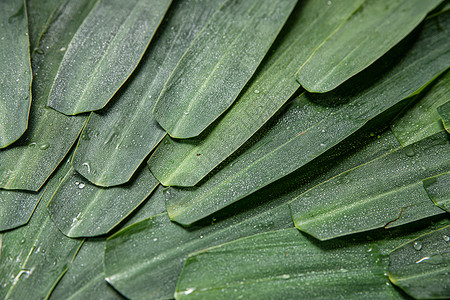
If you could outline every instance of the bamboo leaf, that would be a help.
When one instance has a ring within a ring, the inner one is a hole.
[[[189,225],[227,206],[291,173],[310,162],[350,136],[378,115],[388,110],[405,98],[419,90],[447,68],[450,57],[449,47],[442,45],[446,43],[450,44],[450,39],[442,28],[445,18],[438,20],[434,18],[427,21],[423,30],[412,47],[404,55],[396,65],[386,71],[384,67],[389,66],[400,59],[395,55],[396,51],[404,52],[406,45],[400,45],[380,61],[358,77],[358,82],[352,82],[350,86],[344,86],[330,94],[322,94],[316,95],[305,93],[301,97],[306,97],[308,101],[330,108],[317,115],[318,119],[312,124],[307,121],[303,125],[301,115],[294,118],[304,127],[272,150],[265,153],[243,168],[235,172],[213,187],[201,197],[179,198],[169,201],[166,205],[172,220],[184,225]],[[359,89],[361,82],[371,82],[370,86]],[[291,123],[285,122],[285,128],[289,127]],[[405,76],[409,77],[408,82],[404,81]],[[447,63],[440,59],[446,57]],[[347,103],[342,103],[342,99],[346,99]],[[171,150],[167,147],[162,147],[167,151]],[[159,155],[157,150],[154,155]]]
[[[73,164],[76,170],[91,182],[101,186],[109,186],[121,184],[127,182],[142,162],[165,135],[165,131],[159,126],[150,113],[166,81],[176,64],[192,41],[223,0],[188,0],[173,3],[141,62],[130,78],[112,99],[113,104],[104,111],[99,113],[92,113],[79,141],[75,154]],[[90,166],[90,172],[87,172],[86,163]]]
[[[293,299],[299,296],[306,299],[334,299],[341,295],[347,299],[405,299],[393,287],[386,278],[388,266],[388,253],[393,245],[400,245],[407,237],[417,235],[417,232],[410,233],[392,232],[379,235],[374,240],[363,237],[356,239],[343,239],[320,243],[305,236],[293,228],[289,228],[250,236],[190,254],[186,261],[177,286],[175,299]]]
[[[66,0],[54,15],[47,31],[40,40],[39,48],[31,54],[34,73],[33,90],[33,100],[30,112],[29,128],[23,137],[11,148],[0,150],[0,188],[7,189],[18,189],[36,191],[40,188],[66,155],[78,136],[86,119],[84,116],[67,117],[45,106],[51,85],[48,80],[56,75],[58,65],[62,58],[64,49],[70,41],[75,30],[79,27],[85,16],[91,9],[95,2],[89,0],[71,1]]]
[[[329,239],[348,234],[370,230],[377,228],[397,226],[445,212],[434,205],[423,187],[422,180],[427,178],[450,170],[450,146],[446,132],[441,132],[409,146],[386,155],[343,173],[301,195],[290,204],[294,223],[297,228],[321,240]]]
[[[53,178],[49,183],[47,189],[27,226],[22,227],[15,230],[4,233],[2,243],[2,255],[0,261],[0,297],[3,299],[43,299],[48,296],[62,275],[66,272],[82,243],[82,240],[75,240],[66,238],[56,227],[51,221],[47,213],[46,205],[51,196],[58,186],[59,182],[58,178],[70,168],[70,163],[68,162],[60,167]]]
[[[448,173],[443,173],[438,175],[434,177],[429,178],[423,181],[423,185],[432,201],[439,207],[448,212],[450,212],[450,172],[446,172]]]
[[[128,184],[110,188],[103,188],[95,186],[87,181],[72,168],[66,173],[52,199],[48,206],[49,213],[53,221],[60,230],[66,235],[70,237],[88,237],[106,234],[124,219],[149,196],[159,183],[146,168],[141,169],[136,176]]]
[[[443,127],[441,119],[437,111],[437,107],[446,102],[450,97],[450,72],[446,72],[446,74],[439,78],[427,92],[424,95],[420,94],[416,96],[417,101],[413,107],[400,114],[391,124],[391,128],[399,141],[404,147],[443,130]]]
[[[0,231],[9,230],[18,227],[27,223],[31,216],[43,193],[46,188],[42,188],[40,192],[12,191],[4,190],[0,190]]]
[[[450,255],[450,226],[445,227],[424,235],[397,248],[390,255],[389,278],[394,284],[398,286],[405,292],[416,299],[446,299],[450,298],[450,275],[449,277],[450,265],[449,261]]]
[[[443,124],[446,130],[446,131],[450,133],[450,101],[448,101],[439,107],[438,106],[437,110],[439,114],[442,119]]]
[[[253,0],[251,1],[226,1],[211,18],[178,63],[165,85],[153,110],[153,115],[158,122],[172,137],[183,138],[188,138],[197,136],[225,111],[230,107],[246,83],[251,77],[267,52],[296,4],[295,0]]]
[[[92,12],[88,15],[77,31],[68,45],[51,90],[48,101],[49,106],[65,114],[71,115],[100,109],[104,107],[137,66],[172,0],[131,0],[127,1],[111,0],[109,1],[98,1]]]
[[[30,62],[28,30],[27,23],[27,14],[24,0],[7,0],[1,2],[2,8],[0,11],[0,23],[2,30],[0,41],[0,82],[0,148],[3,148],[11,144],[18,139],[26,131],[28,124],[29,109],[31,101],[31,88],[32,74]]]
[[[182,141],[165,137],[149,160],[149,167],[157,179],[165,186],[192,186],[196,184],[223,161],[240,147],[253,135],[279,110],[300,87],[294,76],[299,64],[310,55],[310,48],[320,44],[322,40],[337,28],[342,21],[348,18],[360,5],[363,1],[340,1],[332,6],[328,6],[325,1],[317,1],[309,0],[301,3],[294,10],[274,46],[260,66],[256,73],[233,105],[215,124],[196,140]]]
[[[297,79],[304,88],[311,92],[327,92],[332,90],[354,75],[366,68],[399,42],[407,35],[424,19],[427,14],[439,4],[441,0],[428,1],[416,0],[368,0],[347,20],[334,32],[329,36],[313,51],[311,55],[301,66],[296,75]],[[328,5],[335,5],[333,0]]]
[[[59,9],[60,5],[64,3],[64,0],[27,0],[26,3],[29,22],[28,29],[29,32],[30,48],[31,51],[36,48],[43,33],[45,32],[49,25],[49,21],[51,21],[54,16],[54,13]],[[30,24],[30,21],[34,23]]]
[[[67,272],[52,292],[49,299],[83,300],[88,299],[106,300],[119,299],[125,299],[110,286],[105,280],[103,270],[103,254],[106,240],[89,240],[84,242],[74,261]]]

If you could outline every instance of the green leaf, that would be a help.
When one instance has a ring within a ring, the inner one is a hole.
[[[296,75],[297,79],[304,88],[311,92],[327,92],[332,90],[354,75],[366,68],[399,42],[419,24],[431,10],[435,8],[442,0],[425,1],[419,0],[368,0],[347,20],[318,46],[301,66]],[[335,5],[333,1],[328,1],[329,5]]]
[[[415,103],[413,107],[400,114],[391,124],[391,128],[399,141],[404,147],[443,130],[443,127],[441,119],[437,111],[437,107],[446,102],[450,97],[450,72],[446,72],[446,74],[439,78],[426,93],[422,95],[422,93],[416,96]]]
[[[166,204],[172,220],[184,225],[188,225],[217,211],[268,185],[302,167],[347,138],[376,116],[386,111],[427,84],[434,78],[447,68],[450,57],[450,47],[443,45],[450,45],[450,39],[442,26],[450,26],[450,22],[443,23],[450,19],[438,16],[427,21],[419,36],[411,48],[400,59],[394,54],[398,51],[403,53],[406,45],[401,44],[385,57],[359,76],[357,82],[349,82],[330,94],[313,94],[305,93],[300,97],[306,97],[308,101],[316,103],[320,106],[330,107],[312,115],[318,117],[313,123],[308,117],[304,124],[301,114],[293,117],[298,122],[303,127],[271,151],[265,153],[246,166],[235,172],[213,187],[201,197],[193,197],[186,199],[178,198]],[[285,122],[283,126],[289,127],[291,122]],[[386,66],[395,65],[386,72]],[[363,82],[372,83],[364,88]],[[404,81],[404,77],[408,77],[408,82]],[[346,99],[347,103],[342,103],[342,99]],[[164,151],[171,151],[168,147]],[[159,155],[157,150],[154,156]]]
[[[27,14],[24,0],[10,0],[8,1],[2,1],[2,8],[0,11],[0,25],[2,29],[0,40],[0,80],[0,148],[3,148],[11,144],[18,139],[26,131],[28,124],[29,109],[31,101],[31,88],[32,74],[30,62],[29,45],[27,21]]]
[[[389,282],[387,277],[388,259],[386,254],[392,246],[401,244],[405,239],[404,233],[398,232],[385,233],[375,239],[364,237],[357,239],[341,239],[321,244],[292,228],[254,235],[190,254],[186,261],[178,283],[175,299],[296,299],[300,294],[303,299],[335,299],[340,296],[350,299],[404,299]]]
[[[188,138],[197,136],[224,112],[229,108],[247,82],[252,76],[286,21],[297,1],[291,0],[248,0],[246,1],[226,1],[211,18],[178,63],[164,87],[153,111],[153,115],[158,122],[172,137],[183,138]]]
[[[429,178],[423,181],[423,185],[432,201],[439,207],[448,212],[450,212],[450,172],[440,174],[434,177]]]
[[[124,219],[149,196],[159,183],[151,174],[147,168],[141,169],[131,181],[125,185],[109,188],[103,188],[95,186],[87,181],[72,168],[66,173],[52,199],[48,206],[49,213],[53,221],[60,230],[66,235],[70,237],[86,237],[102,235],[107,233]]]
[[[59,300],[60,299],[73,300],[80,299],[78,300],[95,299],[100,300],[125,299],[110,286],[105,280],[103,269],[103,254],[105,246],[105,239],[101,240],[88,240],[84,242],[74,261],[67,272],[52,292],[49,299]]]
[[[30,45],[30,50],[33,51],[38,44],[40,39],[42,35],[47,29],[49,25],[49,21],[54,17],[54,13],[57,11],[61,4],[65,2],[64,0],[27,0],[26,3],[29,22],[28,26]]]
[[[48,185],[47,189],[27,226],[22,227],[15,230],[4,233],[2,243],[2,255],[0,261],[0,299],[43,299],[47,297],[61,277],[66,272],[82,243],[82,240],[69,239],[62,234],[51,221],[46,209],[46,205],[51,196],[58,186],[59,182],[58,178],[70,168],[70,163],[66,162],[59,169]]]
[[[175,66],[192,41],[223,0],[191,0],[187,1],[178,1],[172,4],[165,19],[158,30],[140,64],[129,79],[113,98],[111,105],[106,110],[99,113],[92,113],[79,141],[75,154],[73,164],[76,170],[91,182],[101,186],[109,186],[121,184],[127,182],[145,158],[160,141],[166,133],[154,119],[151,111],[166,81]],[[85,163],[90,164],[90,171],[85,167]]]
[[[279,37],[255,74],[231,108],[210,128],[203,133],[198,139],[186,141],[175,140],[168,137],[164,138],[149,160],[149,167],[157,179],[165,186],[192,186],[196,184],[223,161],[240,147],[264,125],[291,97],[300,87],[294,76],[300,62],[307,58],[310,54],[310,48],[320,44],[322,40],[337,28],[342,21],[348,18],[363,1],[340,1],[332,6],[328,6],[325,1],[308,0],[303,2],[295,8]]]
[[[49,79],[54,78],[63,55],[62,49],[71,41],[74,32],[95,3],[89,0],[73,1],[66,0],[54,14],[47,31],[42,37],[37,50],[33,52],[32,63],[34,72],[33,91],[33,100],[30,112],[29,128],[22,138],[11,148],[0,150],[0,188],[7,189],[19,189],[36,191],[40,188],[66,155],[78,136],[86,119],[84,116],[67,117],[45,106],[50,88]]]
[[[107,239],[104,262],[105,266],[106,280],[125,296],[134,299],[165,299],[173,297],[174,290],[186,255],[191,252],[224,242],[263,231],[291,227],[292,223],[290,219],[288,207],[284,205],[256,217],[242,218],[215,223],[188,231],[170,221],[167,214],[158,215],[141,221],[122,230]]]
[[[9,230],[18,227],[27,223],[31,216],[43,193],[46,188],[42,188],[40,192],[13,191],[3,190],[0,189],[0,231]]]
[[[450,133],[450,101],[447,101],[446,103],[437,108],[437,110],[439,114],[442,119],[443,124],[446,130],[446,131]]]
[[[319,158],[305,168],[287,178],[256,193],[208,219],[203,223],[184,231],[178,226],[170,222],[165,214],[142,222],[127,228],[111,238],[107,245],[105,260],[105,270],[110,277],[109,282],[125,294],[136,293],[135,289],[142,289],[142,296],[146,293],[153,295],[157,298],[168,298],[172,297],[185,257],[190,252],[251,234],[293,226],[288,206],[285,204],[302,192],[333,176],[400,146],[393,134],[389,131],[378,138],[372,134],[365,133],[348,143],[344,143],[336,149]],[[131,224],[141,219],[141,214],[148,206],[144,205],[127,224]],[[148,237],[167,237],[167,241],[163,245],[156,243]],[[147,262],[143,262],[144,253],[151,253],[155,259]],[[150,199],[162,197],[161,188],[152,195]],[[234,162],[228,165],[232,173],[234,167],[239,167],[240,163]],[[132,282],[136,283],[135,288],[129,287],[128,278],[132,278]],[[293,112],[289,116],[295,115],[298,111],[294,104]],[[259,151],[248,151],[257,157]],[[125,252],[127,259],[122,262]],[[136,254],[130,257],[129,252]],[[147,282],[154,282],[150,286]],[[178,238],[171,239],[174,235]],[[170,193],[174,192],[171,187]],[[190,192],[195,195],[195,191]]]
[[[115,0],[97,1],[97,4],[78,29],[67,48],[51,90],[48,101],[49,106],[65,114],[71,115],[100,109],[104,107],[137,66],[172,0],[131,0],[125,1]]]
[[[343,173],[302,194],[290,204],[294,223],[297,228],[321,240],[329,239],[345,235],[384,227],[385,228],[401,225],[445,212],[434,205],[423,187],[422,180],[440,173],[450,170],[450,146],[446,132],[444,131],[402,149],[398,150]]]
[[[450,298],[450,278],[449,274],[450,270],[450,226],[445,227],[424,235],[394,250],[390,255],[389,278],[394,284],[398,286],[405,292],[416,299],[446,299]]]

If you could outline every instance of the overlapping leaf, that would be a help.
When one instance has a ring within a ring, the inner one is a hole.
[[[32,74],[30,62],[29,44],[27,20],[27,12],[24,0],[7,0],[1,2],[2,9],[0,11],[0,25],[2,29],[0,40],[0,146],[1,149],[11,144],[19,138],[25,131],[28,125],[29,108],[31,101],[31,88]]]
[[[437,110],[441,118],[446,131],[450,133],[450,101],[449,101],[437,108]]]
[[[417,299],[446,299],[450,298],[450,278],[449,274],[450,270],[450,226],[447,226],[426,234],[397,248],[390,254],[389,279],[409,295]]]
[[[434,205],[423,186],[422,180],[441,173],[450,171],[450,145],[448,141],[448,135],[445,131],[426,138],[421,141],[348,171],[304,193],[290,203],[293,219],[296,227],[319,239],[324,240],[352,233],[371,230],[376,228],[397,226],[445,212]]]
[[[308,0],[300,3],[294,10],[279,37],[255,74],[231,108],[212,127],[196,140],[184,141],[175,140],[168,137],[164,138],[149,161],[149,166],[153,174],[165,186],[194,186],[212,170],[241,146],[265,124],[289,99],[300,87],[294,76],[300,62],[305,60],[310,54],[311,47],[317,46],[359,7],[362,1],[340,1],[329,7],[325,1]]]
[[[442,2],[441,0],[428,1],[416,0],[366,0],[356,12],[318,46],[301,66],[296,75],[297,79],[304,88],[311,92],[329,92],[371,64],[399,42],[419,24],[432,9]],[[334,5],[335,1],[328,1],[329,6]]]
[[[33,100],[30,112],[29,128],[22,138],[13,147],[0,150],[0,188],[7,189],[19,189],[37,191],[49,177],[66,155],[78,136],[86,119],[84,116],[67,117],[45,106],[51,86],[50,79],[56,75],[58,65],[65,53],[61,50],[67,46],[78,27],[92,8],[94,2],[89,0],[67,1],[58,8],[53,17],[46,32],[42,37],[38,47],[32,54],[32,64],[34,75],[32,93],[33,91]]]
[[[245,299],[276,299],[280,298],[287,299],[296,298],[300,295],[308,299],[334,299],[341,295],[347,299],[403,299],[402,295],[395,290],[386,277],[388,266],[388,254],[393,246],[401,244],[413,236],[417,236],[420,232],[405,233],[400,231],[378,234],[370,238],[364,237],[336,240],[325,243],[319,243],[303,235],[295,229],[291,228],[259,234],[248,237],[193,253],[187,259],[177,286],[176,299],[231,299],[241,297]],[[441,226],[449,222],[441,222]]]
[[[58,186],[60,177],[70,168],[70,163],[66,161],[58,170],[50,182],[39,204],[28,225],[3,234],[0,264],[0,298],[5,299],[43,299],[48,296],[62,275],[66,272],[82,243],[82,240],[67,239],[51,221],[46,208],[47,203]]]
[[[450,72],[446,72],[442,77],[438,79],[424,95],[421,94],[416,96],[416,102],[413,108],[407,110],[401,114],[392,122],[391,127],[392,130],[401,144],[404,146],[411,144],[436,133],[443,129],[442,120],[438,113],[437,108],[450,99]]]
[[[48,106],[69,115],[101,109],[110,99],[131,74],[139,62],[172,0],[130,0],[126,1],[114,0],[98,1],[96,5],[80,26],[70,42],[65,48],[65,54],[57,73],[48,100]]]
[[[141,169],[133,180],[127,184],[111,188],[102,188],[94,185],[87,181],[82,177],[72,168],[66,173],[52,199],[48,206],[49,212],[53,221],[64,234],[70,237],[86,237],[106,234],[124,219],[149,196],[159,183],[151,174],[147,169]]]
[[[97,185],[104,186],[118,185],[127,182],[145,158],[164,136],[165,132],[155,121],[151,112],[156,101],[166,81],[176,64],[192,41],[223,0],[191,0],[187,1],[178,1],[172,4],[165,19],[158,30],[140,64],[128,81],[114,97],[110,106],[105,111],[98,113],[92,113],[78,143],[73,162],[75,169],[86,178]]]
[[[218,11],[214,14],[196,38],[177,65],[164,87],[153,111],[156,120],[172,137],[183,138],[188,138],[197,136],[225,111],[235,100],[246,83],[251,77],[274,41],[296,3],[294,0],[249,0],[245,1],[225,1]]]
[[[427,179],[423,181],[423,185],[432,201],[439,207],[448,212],[450,212],[450,172],[446,172],[448,173],[443,173],[433,177]]]

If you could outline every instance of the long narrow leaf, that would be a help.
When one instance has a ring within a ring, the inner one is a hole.
[[[425,180],[423,181],[423,185],[432,201],[439,207],[448,212],[450,212],[450,171]]]
[[[443,77],[438,79],[428,92],[427,90],[425,95],[421,95],[416,96],[418,101],[415,103],[413,108],[407,110],[401,114],[392,122],[391,127],[392,130],[401,144],[404,146],[411,144],[440,131],[443,129],[442,122],[437,110],[438,107],[450,99],[450,72],[447,72]]]
[[[290,14],[297,1],[291,0],[257,0],[235,1],[228,0],[221,7],[212,17],[179,62],[165,85],[153,111],[153,115],[158,122],[172,137],[183,138],[188,138],[197,136],[225,111],[235,100],[246,83],[251,77],[267,52]]]
[[[318,47],[314,50],[312,54],[301,66],[296,75],[297,79],[304,88],[311,92],[327,92],[332,90],[354,75],[366,68],[399,42],[419,24],[431,10],[439,4],[441,0],[426,1],[418,0],[367,0],[355,13]],[[336,5],[331,0],[328,5]]]
[[[43,299],[48,296],[62,275],[66,272],[83,241],[66,238],[51,221],[46,208],[47,203],[59,184],[58,178],[64,174],[70,167],[70,162],[65,162],[58,170],[50,182],[46,191],[28,225],[3,234],[2,249],[2,255],[0,261],[0,298],[5,299]]]
[[[48,27],[51,20],[54,14],[58,9],[60,5],[64,3],[64,0],[27,0],[26,3],[29,22],[28,29],[29,31],[30,49],[32,52],[38,44],[41,37]]]
[[[405,299],[402,295],[396,291],[387,279],[388,259],[387,254],[393,245],[398,245],[404,242],[408,235],[400,232],[391,232],[375,239],[362,238],[356,239],[343,239],[326,243],[319,243],[291,228],[254,235],[193,253],[187,259],[177,286],[175,299],[295,299],[300,296],[305,299],[334,299],[341,295],[347,299]],[[409,235],[417,235],[417,232]]]
[[[446,103],[437,108],[437,110],[441,118],[446,131],[450,133],[450,101],[447,101]]]
[[[450,225],[442,228],[424,235],[394,250],[390,255],[389,278],[393,283],[415,299],[450,299],[450,265],[449,261],[450,257]]]
[[[445,172],[450,171],[450,145],[445,131],[404,148],[348,171],[306,192],[290,203],[293,219],[296,227],[321,240],[382,227],[390,227],[397,226],[434,215],[444,213],[444,211],[436,207],[429,197],[422,185],[423,179]]]
[[[51,80],[56,74],[59,63],[64,55],[64,51],[71,39],[74,33],[92,8],[94,2],[90,0],[84,0],[70,1],[66,0],[59,8],[50,24],[48,29],[41,39],[38,48],[32,55],[32,61],[34,73],[33,88],[33,100],[30,112],[29,128],[21,140],[11,148],[0,150],[0,188],[7,189],[19,189],[36,191],[40,188],[66,155],[78,136],[86,119],[84,116],[67,117],[45,106],[51,85]]]
[[[448,67],[450,60],[450,39],[443,28],[450,25],[450,18],[441,15],[428,20],[416,41],[408,51],[404,53],[405,45],[400,45],[374,65],[358,78],[358,82],[351,83],[353,88],[346,86],[330,94],[315,95],[306,93],[301,96],[321,105],[331,107],[325,115],[312,125],[306,124],[303,130],[292,136],[288,141],[262,156],[216,185],[206,195],[186,199],[177,198],[167,203],[168,211],[172,210],[171,219],[184,225],[188,225],[209,215],[268,185],[300,168],[324,153],[364,126],[367,122],[399,103],[405,98],[417,92]],[[361,87],[361,82],[370,82],[369,87]],[[402,52],[400,61],[396,54]],[[409,78],[405,83],[404,77]],[[344,98],[346,103],[342,103]],[[158,155],[158,150],[154,155]]]
[[[127,182],[145,158],[164,136],[165,132],[154,119],[151,111],[166,81],[176,64],[192,41],[223,0],[186,0],[173,3],[141,62],[131,77],[112,99],[111,104],[105,111],[98,113],[92,113],[78,143],[73,162],[75,169],[86,178],[97,185],[104,186],[118,185]]]
[[[66,274],[56,286],[50,296],[49,300],[58,300],[62,299],[69,300],[85,300],[90,299],[103,300],[126,299],[115,291],[105,280],[103,269],[103,254],[106,240],[102,240],[89,240],[83,243],[81,248]]]
[[[338,1],[336,5],[328,6],[325,1],[308,0],[300,3],[294,10],[274,46],[244,90],[227,113],[198,139],[193,141],[181,141],[172,139],[168,137],[164,138],[149,161],[149,167],[157,179],[165,186],[194,186],[212,170],[241,146],[265,124],[289,99],[300,87],[294,76],[299,64],[310,55],[310,48],[318,45],[360,6],[363,1]]]
[[[29,109],[31,101],[31,88],[32,74],[30,60],[26,5],[24,0],[2,0],[0,3],[2,7],[0,11],[0,24],[1,28],[0,47],[0,148],[3,148],[11,144],[18,139],[25,131],[28,125]]]
[[[140,170],[134,179],[127,184],[111,188],[103,188],[95,186],[87,181],[73,169],[67,171],[52,199],[48,206],[49,212],[52,219],[60,230],[66,235],[70,237],[88,237],[102,235],[107,233],[124,219],[149,196],[159,183],[146,168]]]
[[[99,1],[95,7],[77,31],[68,45],[51,90],[47,105],[65,114],[71,115],[100,109],[105,106],[115,93],[131,74],[139,62],[172,0],[131,0],[125,1],[115,0]]]

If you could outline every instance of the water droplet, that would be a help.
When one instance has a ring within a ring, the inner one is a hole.
[[[66,51],[66,48],[65,47],[61,47],[60,50],[62,52]]]
[[[49,145],[48,143],[46,143],[42,144],[39,148],[42,150],[44,150],[48,149]]]
[[[35,148],[37,144],[38,143],[33,142],[29,144],[28,143],[28,148]]]
[[[450,242],[450,237],[446,235],[443,236],[444,241],[448,242],[449,240]]]
[[[384,283],[387,285],[385,286],[390,286],[390,283],[388,282]]]
[[[200,239],[204,238],[204,236],[202,235],[200,235]]]
[[[324,129],[322,129],[321,132],[323,133],[327,130]]]
[[[332,1],[328,1],[327,4],[328,6],[332,5]]]
[[[153,238],[153,240],[155,243],[158,239],[157,238]]]
[[[24,244],[26,240],[24,237],[20,242],[22,244]]]
[[[416,241],[416,242],[413,243],[413,246],[415,250],[420,251],[422,249],[422,245],[421,243]]]
[[[85,184],[81,182],[82,183],[79,183],[78,187],[79,189],[83,189],[85,186]]]
[[[372,252],[372,250],[374,249],[370,248],[366,251],[368,252]]]
[[[404,149],[404,153],[409,157],[411,157],[415,155],[414,149],[412,145],[410,145],[403,148]]]
[[[254,92],[255,94],[259,94],[260,92],[260,91],[256,89],[255,91],[254,89]]]
[[[320,146],[325,147],[326,145],[327,144],[321,143]]]
[[[283,274],[282,277],[284,279],[289,279],[290,277],[290,275],[288,274]]]
[[[88,162],[84,162],[82,165],[82,166],[86,166],[87,168],[88,173],[92,172],[91,171],[90,166]]]
[[[190,113],[188,111],[184,111],[184,115],[188,115]]]

